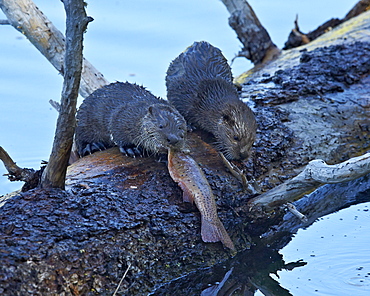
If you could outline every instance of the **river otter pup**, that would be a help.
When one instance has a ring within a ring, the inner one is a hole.
[[[169,147],[177,149],[182,149],[185,141],[184,139],[186,131],[186,122],[179,112],[166,101],[156,97],[143,87],[136,84],[117,82],[105,86],[95,91],[82,102],[77,114],[77,123],[75,139],[79,155],[83,156],[99,150],[103,150],[114,146],[118,146],[123,154],[134,157],[142,155],[144,151],[149,154],[166,152]]]
[[[167,71],[166,79],[167,93],[168,100],[174,105],[190,124],[212,133],[216,139],[216,147],[229,159],[243,159],[247,157],[256,135],[256,123],[254,114],[248,106],[239,99],[238,94],[232,82],[232,73],[226,59],[219,49],[206,42],[196,42],[176,58],[170,65]]]

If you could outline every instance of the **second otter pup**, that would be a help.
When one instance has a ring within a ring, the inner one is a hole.
[[[213,134],[216,139],[216,146],[220,152],[224,154],[227,159],[243,159],[247,157],[249,151],[255,140],[256,132],[256,122],[254,114],[248,106],[239,99],[237,91],[232,82],[232,73],[226,59],[222,54],[220,50],[208,43],[204,42],[196,42],[177,57],[170,65],[167,71],[166,79],[167,93],[168,100],[174,105],[190,124],[205,130]]]
[[[156,97],[143,87],[136,84],[117,82],[105,86],[95,91],[82,102],[77,114],[77,123],[75,139],[79,155],[83,156],[99,150],[103,150],[117,145],[123,153],[129,156],[142,156],[143,151],[150,154],[167,152],[168,147],[180,150],[184,147],[186,128],[186,122],[180,113],[166,101]]]

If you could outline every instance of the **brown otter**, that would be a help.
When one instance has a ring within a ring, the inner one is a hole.
[[[142,156],[144,152],[150,154],[166,152],[169,147],[181,150],[184,146],[186,129],[186,122],[180,113],[166,101],[158,98],[141,86],[129,83],[116,82],[105,86],[95,91],[82,102],[77,114],[77,123],[75,139],[79,155],[83,156],[99,150],[103,150],[114,146],[118,146],[123,154],[134,157],[137,156]]]
[[[243,159],[247,157],[256,135],[256,123],[254,114],[248,106],[239,99],[237,91],[232,82],[232,73],[226,59],[222,54],[220,50],[208,43],[204,42],[196,42],[177,57],[169,66],[166,77],[167,95],[168,100],[174,105],[190,124],[200,128],[213,134],[216,139],[216,146],[220,152],[224,153],[225,157],[229,159]]]

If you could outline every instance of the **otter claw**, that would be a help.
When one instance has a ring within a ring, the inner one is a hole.
[[[141,148],[135,147],[126,147],[120,146],[119,148],[121,152],[122,153],[127,156],[135,158],[136,157],[142,157],[143,155],[143,150],[142,152]]]
[[[143,150],[137,147],[134,147],[133,150],[136,156],[139,157],[143,157]]]
[[[104,145],[104,144],[97,142],[95,142],[91,144],[91,150],[92,152],[101,151],[105,150],[107,148]]]
[[[108,149],[107,148],[104,144],[100,142],[97,142],[92,144],[94,145],[101,151]]]
[[[126,147],[121,147],[120,145],[119,149],[121,153],[126,155],[127,157],[127,152],[125,148]]]
[[[92,153],[91,151],[91,147],[90,144],[85,145],[87,146],[82,150],[82,153],[79,153],[83,156],[84,156],[88,155]]]
[[[128,156],[135,158],[136,156],[134,152],[131,148],[127,148],[129,149],[126,149],[126,152]]]
[[[120,146],[122,147],[119,147],[120,152],[126,156],[135,158],[136,156],[133,150],[131,149],[133,148],[124,147]]]
[[[85,156],[91,154],[95,152],[100,151],[107,149],[103,143],[98,142],[94,142],[92,143],[86,144],[85,148],[81,151],[80,155],[83,156]]]

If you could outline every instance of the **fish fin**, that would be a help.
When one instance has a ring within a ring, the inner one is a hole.
[[[215,224],[208,220],[202,218],[201,230],[202,240],[205,242],[216,242],[220,241],[224,244],[223,245],[231,249],[231,250],[235,250],[235,247],[232,241],[222,223],[219,219],[217,220]]]
[[[178,183],[180,187],[183,191],[183,202],[195,203],[194,202],[194,197],[190,190],[189,190],[187,186],[181,182]]]

